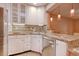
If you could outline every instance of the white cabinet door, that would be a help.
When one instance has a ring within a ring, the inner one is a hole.
[[[15,54],[17,52],[16,49],[16,36],[9,36],[8,39],[8,55]]]
[[[25,46],[24,47],[25,36],[23,35],[17,35],[16,46],[17,48],[16,49],[17,53],[24,52],[24,48]]]
[[[67,44],[66,43],[62,41],[56,40],[56,56],[66,56],[67,48]]]
[[[48,46],[49,44],[49,43],[48,39],[45,39],[44,37],[43,42],[42,48],[43,47],[44,48]]]
[[[24,51],[24,39],[20,36],[9,36],[8,43],[8,55],[19,53]]]
[[[31,39],[30,35],[25,35],[25,41],[24,45],[25,43],[24,47],[24,51],[32,50],[31,49]]]
[[[8,39],[8,55],[19,53],[23,52],[24,51],[32,50],[37,52],[41,52],[42,54],[42,35],[19,35],[15,36],[9,36]]]
[[[42,35],[31,35],[31,49],[34,51],[43,53],[42,52]]]

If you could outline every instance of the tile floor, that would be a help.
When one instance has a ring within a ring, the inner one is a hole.
[[[54,49],[50,46],[46,48],[43,50],[43,51],[42,55],[45,56],[54,56]]]
[[[33,52],[28,52],[26,53],[21,54],[19,55],[15,55],[18,56],[40,56],[40,54]]]
[[[43,50],[42,56],[53,56],[54,55],[53,51],[54,52],[53,48],[50,46],[46,48]],[[18,55],[15,56],[40,56],[40,54],[38,53],[32,52],[28,52],[26,53],[25,53]]]

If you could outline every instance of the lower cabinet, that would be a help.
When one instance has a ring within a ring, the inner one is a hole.
[[[25,35],[24,46],[24,51],[32,50],[31,49],[31,39],[30,35]]]
[[[42,35],[31,35],[31,50],[42,53]]]
[[[24,49],[24,39],[21,39],[21,37],[15,36],[9,36],[8,43],[8,55],[15,54],[21,52],[22,52],[24,51],[23,47]]]
[[[42,35],[15,35],[13,36],[9,36],[8,39],[8,55],[10,55],[20,53],[25,51],[32,50],[38,52],[42,52]]]
[[[62,41],[56,40],[56,56],[66,56],[67,52],[67,43],[66,43]]]

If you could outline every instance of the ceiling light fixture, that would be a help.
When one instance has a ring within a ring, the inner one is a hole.
[[[58,19],[62,18],[61,17],[60,13],[59,15],[58,13]]]
[[[57,17],[58,17],[59,20],[61,17],[60,11],[61,12],[60,8],[59,7],[59,12]]]
[[[50,20],[53,21],[53,18],[51,16]]]
[[[75,11],[73,7],[73,2],[72,5],[72,9],[70,11],[71,16],[74,16],[74,13]]]

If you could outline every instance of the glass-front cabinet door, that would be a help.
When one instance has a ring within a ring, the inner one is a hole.
[[[12,5],[11,3],[11,14],[12,18],[11,16],[12,20],[12,23],[18,23],[18,12],[19,14],[18,9],[19,11],[18,4],[17,3],[13,3]]]
[[[20,18],[19,22],[23,24],[25,24],[25,13],[26,15],[25,8],[25,4],[20,4],[20,10],[19,11],[20,15],[19,13]]]
[[[11,14],[12,18],[11,16],[12,20],[12,23],[21,24],[25,24],[25,16],[26,12],[25,11],[25,4],[16,3],[12,3],[11,6]]]

